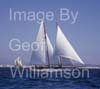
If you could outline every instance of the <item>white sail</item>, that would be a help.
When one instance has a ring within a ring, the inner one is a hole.
[[[20,57],[17,57],[15,61],[15,66],[17,66],[21,67],[22,66],[22,62]]]
[[[41,22],[38,34],[37,35],[35,43],[36,41],[36,48],[38,45],[38,49],[37,50],[33,50],[31,60],[32,63],[37,64],[46,64],[46,60],[45,49],[45,41],[44,36],[45,38],[44,30],[44,26],[43,22]]]
[[[59,26],[57,26],[57,34],[56,43],[55,54],[61,57],[63,57],[67,59],[71,59],[72,62],[72,60],[78,62],[82,64],[84,64],[84,63],[79,56],[75,51],[74,48],[73,48],[68,40],[64,35]]]
[[[50,63],[53,64],[55,63],[53,55],[54,54],[54,50],[50,40],[46,32],[47,43],[48,51],[48,52]]]
[[[47,64],[48,63],[48,59],[49,61],[52,57],[53,53],[53,48],[50,41],[48,36],[45,30],[43,20],[40,25],[39,31],[36,38],[36,43],[40,44],[39,45],[39,50],[35,51],[33,50],[32,54],[31,61],[34,61],[31,63],[36,64]],[[47,56],[47,54],[48,54],[48,55]]]

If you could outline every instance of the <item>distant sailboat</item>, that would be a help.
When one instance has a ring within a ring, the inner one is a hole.
[[[73,65],[73,61],[80,62],[78,63],[84,64],[84,63],[79,56],[75,51],[73,47],[71,45],[67,38],[66,38],[58,25],[57,26],[57,31],[56,42],[55,51],[55,55],[58,56],[59,62],[62,67],[62,58],[63,58],[70,61],[70,63],[71,61]]]
[[[73,61],[80,63],[80,64],[84,64],[84,63],[74,49],[71,45],[67,38],[66,38],[58,25],[57,26],[57,32],[56,41],[55,52],[49,38],[46,32],[45,27],[43,21],[42,21],[40,25],[39,31],[37,35],[36,40],[35,42],[39,44],[39,49],[35,51],[33,50],[31,58],[31,65],[35,65],[35,66],[39,65],[39,66],[41,65],[47,67],[47,66],[50,67],[51,65],[51,60],[55,60],[54,61],[56,60],[56,57],[59,62],[60,66],[64,65],[62,63],[62,59],[66,60],[67,61],[68,61],[73,64],[75,62]]]
[[[15,61],[15,66],[22,67],[22,65],[23,67],[22,62],[20,57],[17,57]]]

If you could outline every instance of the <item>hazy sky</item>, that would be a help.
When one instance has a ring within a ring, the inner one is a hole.
[[[35,40],[36,36],[37,33],[39,28],[39,23],[38,25],[37,20],[33,21],[10,21],[9,18],[9,10],[11,7],[13,11],[27,11],[25,12],[32,11],[36,11],[34,12],[42,11],[46,12],[48,11],[52,11],[55,13],[54,20],[50,22],[51,21],[44,20],[45,22],[46,29],[50,39],[53,45],[53,47],[55,46],[56,32],[56,23],[57,21],[65,35],[76,50],[85,63],[90,64],[96,64],[100,65],[100,0],[0,0],[0,64],[13,64],[14,61],[16,57],[21,56],[23,63],[29,63],[31,56],[31,50],[27,52],[21,51],[23,50],[16,52],[12,52],[9,48],[9,41],[14,38],[17,38],[21,40],[21,43],[25,41],[31,42]],[[66,8],[70,10],[68,11],[73,11],[74,14],[77,10],[78,12],[78,14],[76,22],[77,23],[71,24],[72,19],[70,14],[70,19],[67,21],[60,21],[59,18],[59,10],[62,8]]]

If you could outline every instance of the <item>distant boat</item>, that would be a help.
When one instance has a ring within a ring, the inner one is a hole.
[[[20,57],[17,57],[15,60],[15,66],[20,67],[22,67],[22,65],[23,67],[22,62]]]
[[[55,50],[54,50],[49,38],[45,29],[45,24],[44,26],[43,20],[40,25],[39,31],[37,35],[35,43],[36,42],[40,43],[38,44],[42,43],[43,50],[42,48],[42,50],[34,51],[32,53],[31,60],[30,64],[31,62],[31,65],[47,67],[51,67],[51,65],[52,65],[50,61],[52,60],[56,61],[55,60],[56,57],[59,62],[59,64],[57,65],[53,65],[58,67],[60,66],[61,68],[63,64],[62,65],[62,60],[65,59],[67,60],[65,61],[70,61],[74,66],[74,62],[75,62],[79,63],[83,65],[84,63],[82,60],[71,45],[68,40],[64,35],[62,31],[61,32],[61,28],[57,25],[57,29],[56,27],[57,31],[56,42]]]

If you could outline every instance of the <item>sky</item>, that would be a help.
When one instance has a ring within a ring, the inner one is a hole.
[[[30,62],[31,54],[32,56],[32,52],[31,50],[27,52],[23,51],[23,50],[16,52],[11,51],[9,47],[9,41],[14,38],[20,39],[21,43],[27,41],[31,43],[31,42],[35,41],[36,36],[39,28],[39,23],[38,25],[37,20],[31,21],[23,21],[25,20],[19,21],[10,21],[9,16],[9,10],[11,7],[13,11],[26,11],[24,12],[32,11],[39,12],[37,11],[42,11],[46,12],[49,11],[53,11],[55,14],[54,19],[53,21],[49,21],[45,19],[44,18],[45,26],[46,30],[53,45],[53,47],[55,47],[56,33],[56,22],[58,23],[62,30],[65,35],[77,52],[83,61],[87,64],[91,64],[100,65],[100,0],[0,0],[0,64],[13,64],[15,59],[19,56],[21,57],[24,64],[28,64]],[[59,18],[59,10],[62,8],[66,8],[74,13],[78,10],[78,14],[76,22],[73,24],[71,24],[72,19],[70,13],[70,19],[67,21],[60,21]]]

